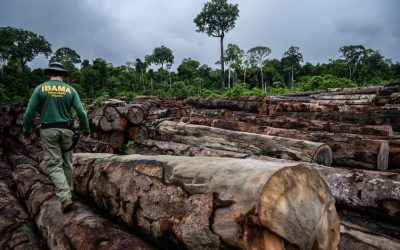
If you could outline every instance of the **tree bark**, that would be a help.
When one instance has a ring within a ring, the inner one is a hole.
[[[1,210],[0,219],[0,249],[27,249],[38,250],[43,248],[40,245],[39,241],[34,233],[32,224],[28,214],[26,212],[7,184],[0,179],[0,206]]]
[[[268,162],[249,160],[219,158],[162,156],[143,156],[139,155],[119,156],[101,154],[76,154],[74,159],[76,192],[88,196],[101,208],[132,226],[137,226],[139,230],[156,242],[187,248],[249,248],[258,249],[271,247],[275,242],[282,243],[287,242],[303,249],[309,249],[313,246],[322,249],[336,249],[339,240],[338,221],[333,199],[325,182],[319,173],[307,164],[294,162],[288,163]]]
[[[130,104],[116,108],[119,113],[132,125],[137,125],[142,123],[149,109],[150,104],[149,104],[143,103],[145,104]]]
[[[202,98],[190,97],[186,99],[186,104],[199,108],[218,109],[229,109],[233,111],[235,110],[240,111],[248,111],[256,113],[261,113],[266,111],[267,109],[266,97],[260,96],[262,97],[256,96],[250,96],[246,97],[235,97],[213,98]]]
[[[45,238],[50,249],[144,249],[154,249],[149,245],[134,235],[126,232],[109,221],[96,214],[88,207],[77,201],[74,202],[74,206],[72,211],[67,213],[62,213],[60,203],[54,194],[54,187],[49,179],[42,174],[35,168],[28,164],[23,164],[15,167],[14,178],[17,184],[19,194],[24,197],[29,213],[34,219],[43,237]]]
[[[127,120],[121,116],[115,107],[110,106],[106,106],[103,110],[103,114],[99,122],[100,129],[105,132],[114,131],[124,131],[128,124]]]
[[[148,139],[149,137],[149,132],[146,126],[143,125],[141,126],[128,127],[127,132],[129,139],[133,140],[137,142],[141,142]]]
[[[245,153],[261,155],[266,155],[279,158],[310,162],[314,162],[329,166],[332,160],[332,155],[330,147],[325,144],[286,138],[232,131],[204,126],[164,121],[157,126],[157,139],[179,142],[196,146],[204,146],[217,149]]]
[[[376,100],[375,99],[368,99],[350,100],[317,100],[311,99],[310,101],[311,103],[315,103],[321,105],[375,105]]]
[[[263,132],[268,135],[285,137],[294,139],[314,141],[316,142],[325,143],[331,147],[333,156],[332,161],[333,166],[363,168],[383,170],[388,170],[389,154],[389,144],[387,140],[369,139],[362,135],[338,133],[318,132],[314,132],[310,131],[306,132],[292,129],[286,129],[266,127]]]
[[[93,138],[102,142],[104,142],[112,145],[114,152],[116,152],[123,147],[125,141],[125,137],[123,132],[118,131],[106,132],[97,131],[92,133]]]

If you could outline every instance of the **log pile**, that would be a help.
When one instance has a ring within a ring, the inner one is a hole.
[[[24,113],[25,109],[21,104],[15,104],[13,105],[0,105],[0,157],[8,149],[13,147],[18,142],[21,135],[23,118]]]

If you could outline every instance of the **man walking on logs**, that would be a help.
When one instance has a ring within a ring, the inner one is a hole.
[[[69,211],[73,204],[72,200],[73,180],[72,150],[79,138],[79,133],[75,132],[73,125],[73,117],[70,108],[74,108],[79,118],[84,130],[82,140],[89,141],[89,124],[87,116],[84,110],[77,92],[73,87],[62,81],[68,73],[60,62],[52,62],[48,68],[44,70],[45,74],[50,76],[50,80],[41,84],[35,88],[28,104],[23,120],[23,143],[27,145],[32,143],[31,128],[36,111],[39,110],[40,115],[42,147],[44,151],[44,158],[46,162],[49,175],[56,188],[56,195],[61,203],[63,212]]]

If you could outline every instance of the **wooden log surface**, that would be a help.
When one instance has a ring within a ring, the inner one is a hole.
[[[195,107],[199,108],[218,109],[226,109],[243,111],[247,111],[257,113],[261,113],[266,111],[267,107],[266,101],[266,97],[250,96],[246,96],[242,97],[236,97],[214,98],[208,98],[190,97],[186,99],[186,104]]]
[[[103,115],[99,121],[99,127],[100,127],[102,131],[106,132],[113,131],[124,131],[128,124],[127,120],[120,115],[120,114],[115,107],[111,106],[106,106],[103,110]]]
[[[129,138],[129,139],[133,140],[137,142],[141,142],[148,139],[149,137],[149,132],[146,126],[144,125],[140,125],[142,126],[133,126],[128,128],[127,130],[127,134]]]
[[[313,246],[323,249],[336,249],[338,242],[338,220],[333,201],[325,182],[318,172],[304,163],[294,162],[289,163],[269,162],[245,159],[211,158],[205,157],[145,156],[138,155],[120,156],[100,154],[76,154],[74,160],[75,171],[74,176],[76,192],[88,196],[101,208],[124,221],[129,225],[137,225],[142,232],[157,242],[168,242],[174,245],[189,248],[217,248],[226,247],[259,249],[262,245],[268,248],[273,241],[283,245],[287,242],[303,249],[309,249]]]
[[[43,249],[43,246],[40,245],[40,241],[34,233],[33,224],[28,214],[20,203],[15,194],[12,192],[7,184],[0,179],[0,211],[1,209],[0,218],[0,249],[29,249],[36,250]]]
[[[126,232],[106,219],[95,213],[89,208],[78,201],[74,201],[74,206],[72,211],[67,213],[62,213],[60,203],[54,194],[54,187],[49,179],[42,174],[30,164],[22,164],[15,167],[13,175],[17,185],[19,194],[24,197],[29,213],[34,219],[43,237],[46,239],[49,249],[152,249],[154,248],[134,235]]]
[[[298,140],[287,138],[233,131],[205,126],[180,123],[168,121],[164,121],[157,126],[157,138],[166,141],[173,141],[198,146],[204,146],[217,149],[246,153],[271,156],[279,158],[310,162],[315,162],[319,164],[330,166],[332,159],[332,155],[330,147],[325,144],[307,141]]]
[[[116,108],[119,113],[132,125],[137,125],[142,123],[149,110],[151,106],[151,104],[147,102],[143,103],[137,104],[130,104]]]
[[[375,99],[377,95],[375,94],[339,94],[335,93],[329,94],[324,93],[324,94],[311,95],[310,98],[314,100],[371,100]]]

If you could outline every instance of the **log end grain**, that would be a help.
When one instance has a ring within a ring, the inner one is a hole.
[[[339,222],[335,206],[335,201],[326,183],[318,171],[310,167],[304,165],[290,168],[291,167],[284,168],[278,171],[271,177],[263,188],[257,208],[257,213],[262,224],[286,240],[302,249],[310,249],[314,246],[318,246],[317,249],[337,249],[339,241]]]
[[[389,159],[389,146],[388,141],[382,141],[382,143],[379,150],[377,164],[377,169],[380,170],[386,170],[388,169]]]
[[[329,145],[323,144],[325,145],[321,145],[315,152],[313,156],[312,162],[315,163],[326,166],[331,166],[333,157],[331,149]]]

